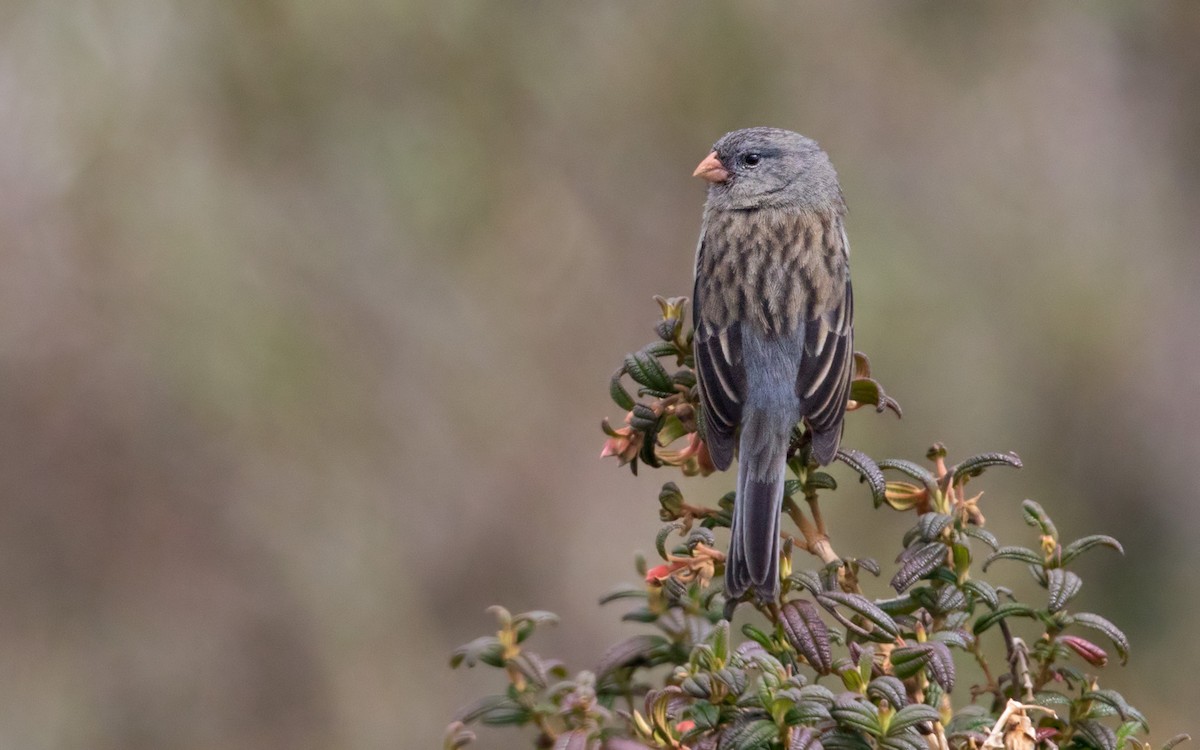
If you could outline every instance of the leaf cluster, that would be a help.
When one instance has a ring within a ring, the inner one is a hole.
[[[930,447],[923,463],[901,459],[875,461],[858,450],[842,449],[837,458],[857,472],[877,512],[894,511],[911,516],[892,564],[838,554],[820,511],[821,497],[838,490],[837,481],[808,458],[806,435],[798,425],[792,442],[783,510],[795,528],[784,533],[780,593],[775,601],[727,601],[720,583],[725,559],[714,530],[729,526],[735,494],[692,503],[674,482],[664,482],[657,498],[662,525],[654,541],[658,562],[635,561],[640,582],[609,593],[600,602],[633,604],[621,617],[643,629],[610,647],[593,668],[570,677],[560,662],[541,658],[524,648],[527,637],[554,617],[541,611],[515,615],[494,607],[500,630],[457,649],[452,666],[484,664],[505,672],[506,688],[463,709],[446,732],[446,748],[458,748],[471,740],[470,723],[533,727],[535,746],[586,749],[664,748],[702,750],[975,750],[979,748],[1113,750],[1129,745],[1146,750],[1147,719],[1123,695],[1099,684],[1111,648],[1123,665],[1131,652],[1127,636],[1106,617],[1073,608],[1084,583],[1071,564],[1093,549],[1124,550],[1112,536],[1092,535],[1064,543],[1045,508],[1029,499],[1019,509],[1034,533],[1034,545],[1004,545],[986,526],[979,493],[968,493],[968,485],[991,467],[1021,467],[1014,453],[983,453],[949,465],[944,445]],[[609,385],[612,399],[627,412],[625,428],[604,427],[608,438],[603,455],[616,456],[622,464],[677,468],[687,475],[711,472],[703,439],[682,298],[659,299],[658,340],[626,358]],[[872,376],[867,358],[858,354],[849,410],[866,405],[900,414],[900,408]],[[998,575],[1015,567],[1024,566],[1043,592],[1036,600],[1020,600]],[[890,595],[869,597],[862,585],[864,573],[888,581]],[[738,603],[754,608],[736,630],[731,624]],[[965,685],[962,666],[969,663],[982,678]],[[797,567],[796,552],[808,553],[811,566]]]

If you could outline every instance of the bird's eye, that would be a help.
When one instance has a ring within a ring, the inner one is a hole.
[[[741,160],[742,164],[746,167],[751,168],[758,166],[762,159],[761,153],[751,152],[744,155]]]

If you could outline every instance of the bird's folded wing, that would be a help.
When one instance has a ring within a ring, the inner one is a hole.
[[[801,414],[805,416],[810,426],[818,433],[840,430],[848,397],[853,364],[853,299],[850,283],[847,277],[841,302],[805,324],[805,337],[804,354],[797,376],[796,392],[801,402]]]
[[[701,400],[704,435],[714,465],[721,470],[728,468],[733,457],[735,431],[740,421],[746,390],[745,372],[742,363],[742,347],[740,325],[736,323],[714,330],[700,318],[692,345]]]

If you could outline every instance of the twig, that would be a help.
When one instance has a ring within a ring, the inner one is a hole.
[[[1005,619],[1000,619],[999,625],[1005,639],[1007,654],[1014,686],[1020,686],[1022,700],[1026,702],[1032,702],[1034,698],[1034,688],[1029,669],[1026,646],[1022,640],[1013,636]]]

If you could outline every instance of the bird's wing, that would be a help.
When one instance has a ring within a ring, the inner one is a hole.
[[[853,300],[851,284],[847,274],[843,295],[839,302],[804,324],[804,353],[797,377],[796,392],[801,402],[801,411],[814,434],[814,455],[820,464],[828,463],[836,452],[848,397],[853,365]]]
[[[714,464],[720,470],[728,469],[733,457],[735,430],[740,422],[746,390],[745,372],[742,362],[742,341],[740,324],[733,322],[723,327],[714,326],[705,318],[701,285],[696,283],[693,296],[693,317],[696,325],[693,343],[693,357],[698,380],[702,414],[703,436]]]

